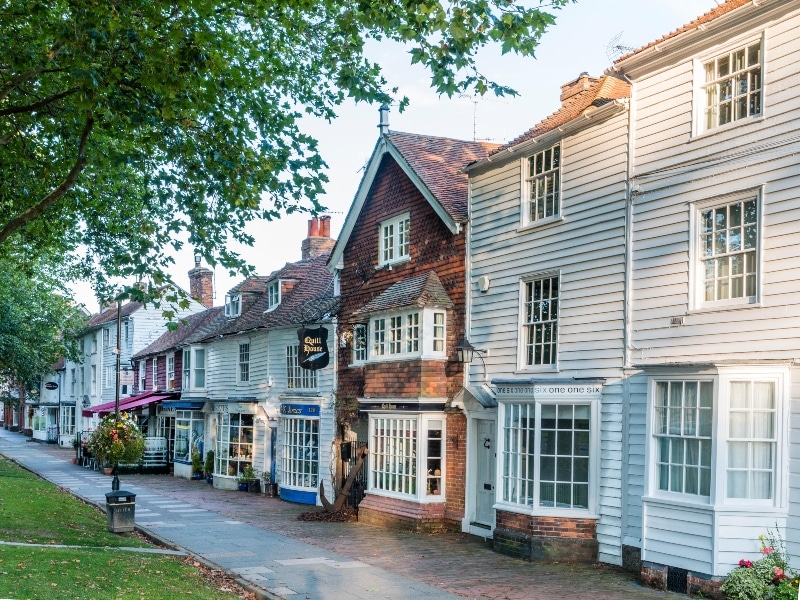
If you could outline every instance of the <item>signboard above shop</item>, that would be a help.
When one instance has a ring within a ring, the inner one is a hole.
[[[329,363],[329,352],[327,344],[328,330],[324,327],[320,327],[311,329],[303,327],[297,331],[299,342],[298,362],[301,368],[309,370],[318,370],[326,367]]]

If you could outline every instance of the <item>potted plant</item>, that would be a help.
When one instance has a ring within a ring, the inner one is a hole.
[[[248,479],[246,475],[246,470],[243,470],[237,478],[238,488],[239,491],[247,491],[248,487]]]
[[[206,482],[210,484],[213,483],[213,479],[214,463],[215,454],[213,450],[209,450],[206,454],[204,468],[206,478]]]
[[[73,464],[77,464],[79,456],[80,441],[77,435],[73,438],[72,443],[72,445],[75,451],[75,457],[72,458],[72,462]]]
[[[134,421],[130,419],[128,413],[119,413],[118,418],[112,413],[103,418],[97,428],[91,435],[87,444],[87,448],[100,463],[110,465],[114,471],[119,464],[138,464],[144,453],[145,447],[144,437]]]
[[[277,483],[272,482],[271,477],[271,472],[267,471],[262,473],[262,480],[264,488],[264,493],[270,497],[278,497],[278,488]]]
[[[192,452],[191,462],[192,460],[192,470],[191,479],[195,480],[199,480],[203,479],[203,465],[201,457],[198,451]]]
[[[242,474],[246,482],[247,487],[247,491],[252,493],[256,493],[260,492],[260,481],[257,476],[252,466],[253,465],[247,465],[243,470]]]

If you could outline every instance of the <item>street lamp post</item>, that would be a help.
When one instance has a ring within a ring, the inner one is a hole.
[[[120,342],[121,332],[121,299],[118,294],[117,302],[116,337],[116,346],[114,350],[116,357],[115,395],[115,425],[119,423],[120,384],[121,348]],[[115,462],[113,466],[113,470],[112,491],[119,491],[120,483],[118,476],[118,466]]]

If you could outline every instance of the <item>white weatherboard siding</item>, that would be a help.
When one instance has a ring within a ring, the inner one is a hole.
[[[790,556],[800,552],[800,454],[796,429],[800,429],[800,387],[796,368],[789,368],[800,352],[800,263],[797,252],[800,226],[800,172],[797,167],[797,154],[800,150],[800,102],[795,89],[800,76],[800,14],[797,3],[766,2],[763,7],[747,5],[748,18],[718,34],[712,33],[687,50],[667,50],[651,59],[658,69],[632,64],[635,133],[633,163],[631,361],[634,366],[679,365],[720,363],[745,372],[749,365],[780,362],[792,379],[787,396],[779,389],[777,425],[787,431],[778,436],[777,498],[767,506],[736,506],[720,496],[704,509],[689,502],[667,503],[651,497],[642,507],[641,495],[647,492],[645,453],[650,437],[646,423],[649,399],[646,375],[634,375],[629,381],[626,506],[624,528],[626,545],[641,542],[644,560],[714,575],[726,575],[747,552],[758,551],[758,534],[783,526]],[[724,307],[703,307],[692,297],[699,261],[693,250],[692,222],[696,214],[695,203],[725,201],[724,196],[748,191],[760,194],[758,292],[755,303]],[[699,94],[694,77],[705,60],[763,39],[763,113],[697,135],[692,116]],[[712,474],[712,489],[721,490],[725,475],[724,455]],[[728,415],[717,413],[720,404],[716,395],[714,421],[725,423]],[[722,440],[715,442],[715,456],[726,448]],[[681,326],[671,323],[672,318],[683,318]],[[726,394],[715,382],[715,394]],[[781,485],[788,476],[788,493]]]
[[[623,360],[625,188],[627,112],[623,112],[601,123],[595,124],[563,140],[561,154],[561,199],[560,218],[553,222],[522,227],[520,217],[524,162],[519,155],[513,160],[487,166],[471,174],[471,212],[469,293],[471,297],[469,340],[475,347],[490,350],[485,359],[488,379],[520,377],[606,377],[600,411],[599,438],[599,473],[597,488],[599,558],[604,562],[620,564],[623,526],[623,456],[622,447],[623,399],[622,370]],[[521,302],[521,277],[550,272],[560,274],[558,371],[518,369],[518,356]],[[469,374],[473,383],[478,384],[484,372],[476,360]],[[477,279],[484,275],[490,278],[490,288],[485,294],[477,291]]]

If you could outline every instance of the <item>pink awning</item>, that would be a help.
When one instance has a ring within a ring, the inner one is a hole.
[[[162,400],[167,398],[171,398],[173,394],[167,394],[153,390],[141,394],[120,399],[119,406],[120,411],[127,411],[134,408]],[[112,401],[82,409],[82,415],[85,417],[90,417],[94,414],[99,414],[101,417],[114,412],[116,403]]]

